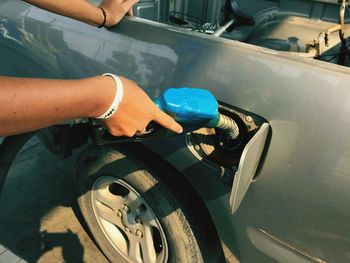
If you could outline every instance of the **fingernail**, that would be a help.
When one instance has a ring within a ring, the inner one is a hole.
[[[183,132],[183,128],[181,126],[177,129],[177,133],[179,133],[179,134]]]

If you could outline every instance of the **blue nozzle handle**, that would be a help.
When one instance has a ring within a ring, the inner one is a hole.
[[[217,100],[211,92],[203,89],[195,88],[188,88],[170,88],[163,93],[155,102],[159,108],[174,117],[175,120],[184,124],[189,124],[187,128],[186,131],[190,131],[198,129],[199,127],[218,128],[225,130],[231,139],[236,139],[239,135],[239,128],[236,122],[229,117],[219,113]]]
[[[211,127],[215,127],[219,120],[218,102],[217,101],[211,92],[203,89],[195,88],[189,88],[186,87],[182,88],[170,88],[165,91],[162,95],[155,100],[155,102],[159,108],[175,118],[175,120],[181,123],[187,123],[196,125],[201,126]]]

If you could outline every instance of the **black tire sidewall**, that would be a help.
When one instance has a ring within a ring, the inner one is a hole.
[[[102,176],[111,176],[123,180],[139,192],[142,196],[152,208],[162,226],[167,239],[168,251],[169,251],[168,262],[181,262],[185,263],[202,262],[201,250],[197,241],[199,237],[195,237],[183,208],[178,202],[177,198],[174,194],[160,178],[162,178],[145,164],[134,158],[130,152],[122,153],[118,150],[110,147],[97,147],[93,150],[86,151],[80,158],[76,179],[76,183],[78,191],[78,203],[80,210],[89,229],[95,240],[102,251],[111,262],[121,262],[121,257],[108,240],[99,225],[93,211],[91,196],[91,190],[95,181]]]

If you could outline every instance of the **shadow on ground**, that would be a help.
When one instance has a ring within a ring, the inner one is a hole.
[[[75,203],[74,196],[74,164],[77,153],[72,158],[61,160],[52,155],[38,139],[35,137],[26,144],[16,159],[11,169],[3,190],[2,196],[0,200],[0,244],[28,262],[108,262],[87,235],[74,214],[72,207]]]

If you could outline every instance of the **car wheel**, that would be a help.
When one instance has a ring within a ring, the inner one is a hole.
[[[121,151],[109,146],[96,146],[80,155],[76,181],[79,195],[78,200],[80,211],[89,230],[98,245],[107,258],[112,262],[120,262],[121,256],[127,261],[135,263],[142,262],[180,262],[184,263],[203,262],[217,262],[220,254],[207,241],[206,233],[196,226],[196,208],[190,206],[183,193],[183,189],[178,188],[174,183],[168,180],[169,176],[154,170],[135,156],[131,151]],[[215,251],[213,255],[208,255],[211,251]]]

